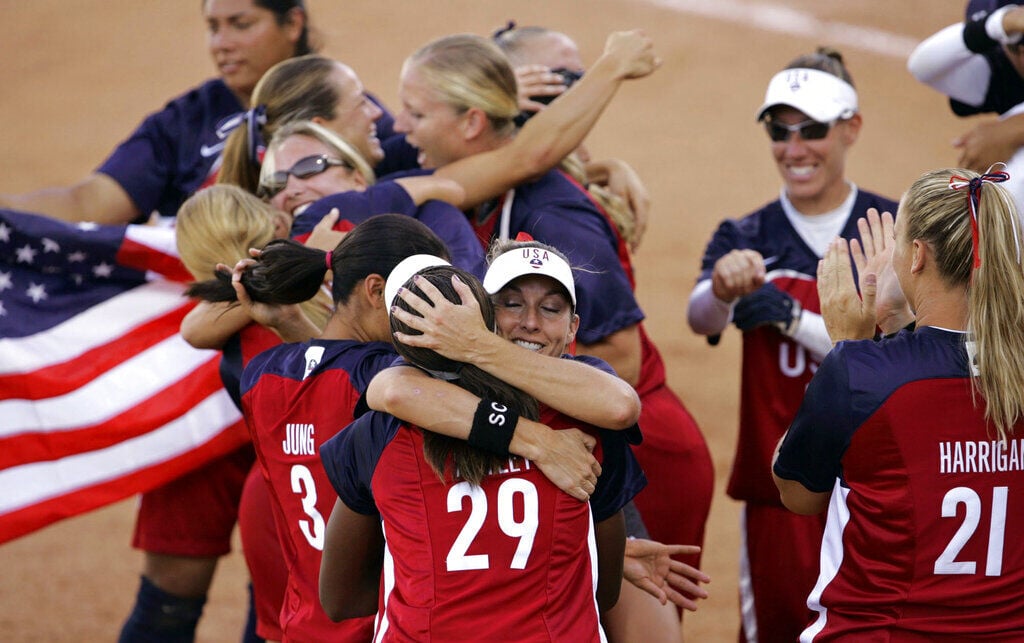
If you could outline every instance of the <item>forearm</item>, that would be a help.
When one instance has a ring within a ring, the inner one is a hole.
[[[556,410],[581,421],[607,429],[622,429],[632,427],[640,416],[640,401],[633,387],[625,380],[583,363],[568,359],[558,359],[525,349],[492,334],[493,340],[476,343],[471,363],[494,376],[518,388]]]
[[[963,23],[957,23],[938,32],[918,45],[908,59],[907,66],[911,74],[918,80],[945,95],[961,102],[972,105],[980,105],[984,101],[991,77],[991,69],[983,56],[969,50],[963,40]]]
[[[539,176],[555,166],[581,143],[613,96],[624,77],[613,59],[602,57],[584,77],[549,106],[527,122],[509,144],[447,165],[437,170],[435,175],[453,179],[463,186],[465,193],[463,202],[456,205],[462,209],[472,207],[498,195],[519,184]]]
[[[699,282],[691,293],[687,310],[687,320],[690,327],[695,333],[703,335],[713,335],[720,334],[726,327],[731,319],[732,309],[732,303],[723,301],[714,295],[711,288],[712,284],[711,279],[706,279]]]
[[[474,417],[481,398],[453,384],[432,378],[417,369],[409,367],[396,367],[387,369],[376,376],[367,390],[366,401],[371,409],[388,413],[402,420],[439,434],[461,440],[468,440]],[[509,448],[510,453],[532,460],[539,459],[543,434],[552,430],[542,424],[520,417],[516,426]]]
[[[229,339],[252,321],[247,312],[240,306],[224,302],[211,303],[203,301],[197,304],[183,319],[180,326],[180,334],[191,346],[201,349],[221,349]]]
[[[0,195],[0,207],[35,213],[71,222],[89,221],[106,224],[118,224],[129,223],[139,215],[133,203],[121,186],[108,176],[101,174],[93,174],[81,182],[71,186],[46,188],[23,194],[10,194]]]
[[[791,337],[795,341],[808,350],[814,360],[820,362],[831,349],[833,344],[826,327],[824,320],[820,314],[804,310],[800,314],[800,319]]]

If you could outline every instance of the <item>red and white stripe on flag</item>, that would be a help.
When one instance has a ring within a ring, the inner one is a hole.
[[[249,438],[240,414],[222,386],[218,371],[220,352],[194,349],[179,336],[180,321],[193,304],[181,296],[185,286],[159,277],[180,278],[182,267],[176,258],[156,256],[174,251],[165,247],[147,257],[146,247],[157,249],[168,232],[153,235],[152,229],[126,235],[125,247],[139,254],[135,266],[148,268],[157,279],[123,291],[50,328],[25,337],[0,337],[0,544],[65,518],[80,514],[163,484],[243,445]]]

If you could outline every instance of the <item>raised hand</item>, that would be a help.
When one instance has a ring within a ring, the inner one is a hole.
[[[629,31],[615,32],[610,35],[606,41],[604,56],[612,58],[617,62],[618,76],[622,78],[641,78],[651,74],[661,65],[661,59],[655,54],[652,39],[645,35],[640,29]]]
[[[877,277],[875,273],[860,272],[862,299],[854,282],[851,260],[851,253],[844,239],[836,238],[830,244],[823,258],[819,261],[817,273],[817,285],[822,317],[833,344],[844,340],[873,338],[875,330],[875,298]]]

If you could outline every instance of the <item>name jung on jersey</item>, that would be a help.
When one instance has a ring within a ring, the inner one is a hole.
[[[285,437],[281,444],[284,455],[297,456],[304,456],[317,455],[315,440],[315,428],[313,424],[301,423],[286,423]],[[509,458],[507,464],[496,471],[492,472],[492,475],[503,475],[511,473],[519,473],[532,470],[531,461],[514,456]],[[461,477],[456,470],[455,478],[460,480]]]

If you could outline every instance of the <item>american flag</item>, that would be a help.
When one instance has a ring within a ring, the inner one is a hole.
[[[27,213],[0,209],[0,544],[61,520],[161,485],[243,444],[248,438],[241,416],[223,388],[218,374],[219,352],[191,348],[178,334],[180,322],[192,305],[181,293],[190,277],[177,257],[173,229],[159,226],[70,224]]]

